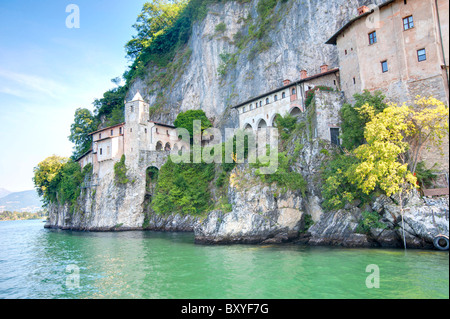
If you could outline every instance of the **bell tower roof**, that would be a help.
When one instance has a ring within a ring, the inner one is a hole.
[[[133,101],[140,101],[144,102],[144,101],[141,95],[140,94],[139,90],[138,90],[132,100]]]

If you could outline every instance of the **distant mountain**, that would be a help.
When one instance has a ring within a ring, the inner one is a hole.
[[[9,194],[1,198],[0,199],[0,211],[7,211],[30,212],[36,212],[42,209],[42,203],[40,199],[35,190],[28,190],[30,191],[14,192]]]
[[[0,198],[2,198],[10,194],[11,194],[11,192],[3,188],[0,188]]]

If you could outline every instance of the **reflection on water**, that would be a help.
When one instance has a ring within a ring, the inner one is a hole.
[[[228,298],[443,298],[449,298],[449,261],[448,252],[401,250],[315,248],[295,245],[275,246],[202,246],[193,244],[194,239],[191,233],[130,232],[106,233],[75,232],[43,229],[42,221],[14,221],[0,223],[0,298]],[[365,267],[370,264],[376,264],[380,270],[380,289],[368,289],[365,284],[368,274]],[[67,265],[76,265],[80,271],[80,288],[71,288],[66,285]]]

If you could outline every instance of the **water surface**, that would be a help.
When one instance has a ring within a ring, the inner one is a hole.
[[[269,298],[296,299],[301,298],[449,298],[449,252],[408,250],[350,249],[291,245],[279,246],[205,246],[193,244],[194,236],[189,233],[130,232],[106,233],[77,232],[43,229],[43,221],[0,221],[0,298],[215,298],[231,299],[236,298],[264,299]],[[366,266],[376,264],[380,271],[380,288],[367,288],[366,279],[371,273],[366,272]],[[79,288],[73,278],[73,269],[79,269]]]

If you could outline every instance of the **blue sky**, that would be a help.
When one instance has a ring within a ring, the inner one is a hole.
[[[56,0],[27,1],[23,0],[0,0],[0,187],[13,191],[19,191],[33,189],[32,177],[34,168],[38,162],[53,154],[67,157],[71,155],[73,144],[67,140],[75,110],[80,107],[93,109],[92,101],[96,98],[100,98],[105,91],[114,87],[111,79],[122,75],[128,64],[125,54],[124,45],[134,33],[133,25],[145,1],[141,0],[120,1],[116,0],[97,0],[93,1],[77,0],[66,1]],[[80,12],[80,28],[66,28],[66,18],[71,14],[66,12],[66,7],[70,4],[76,4]]]

